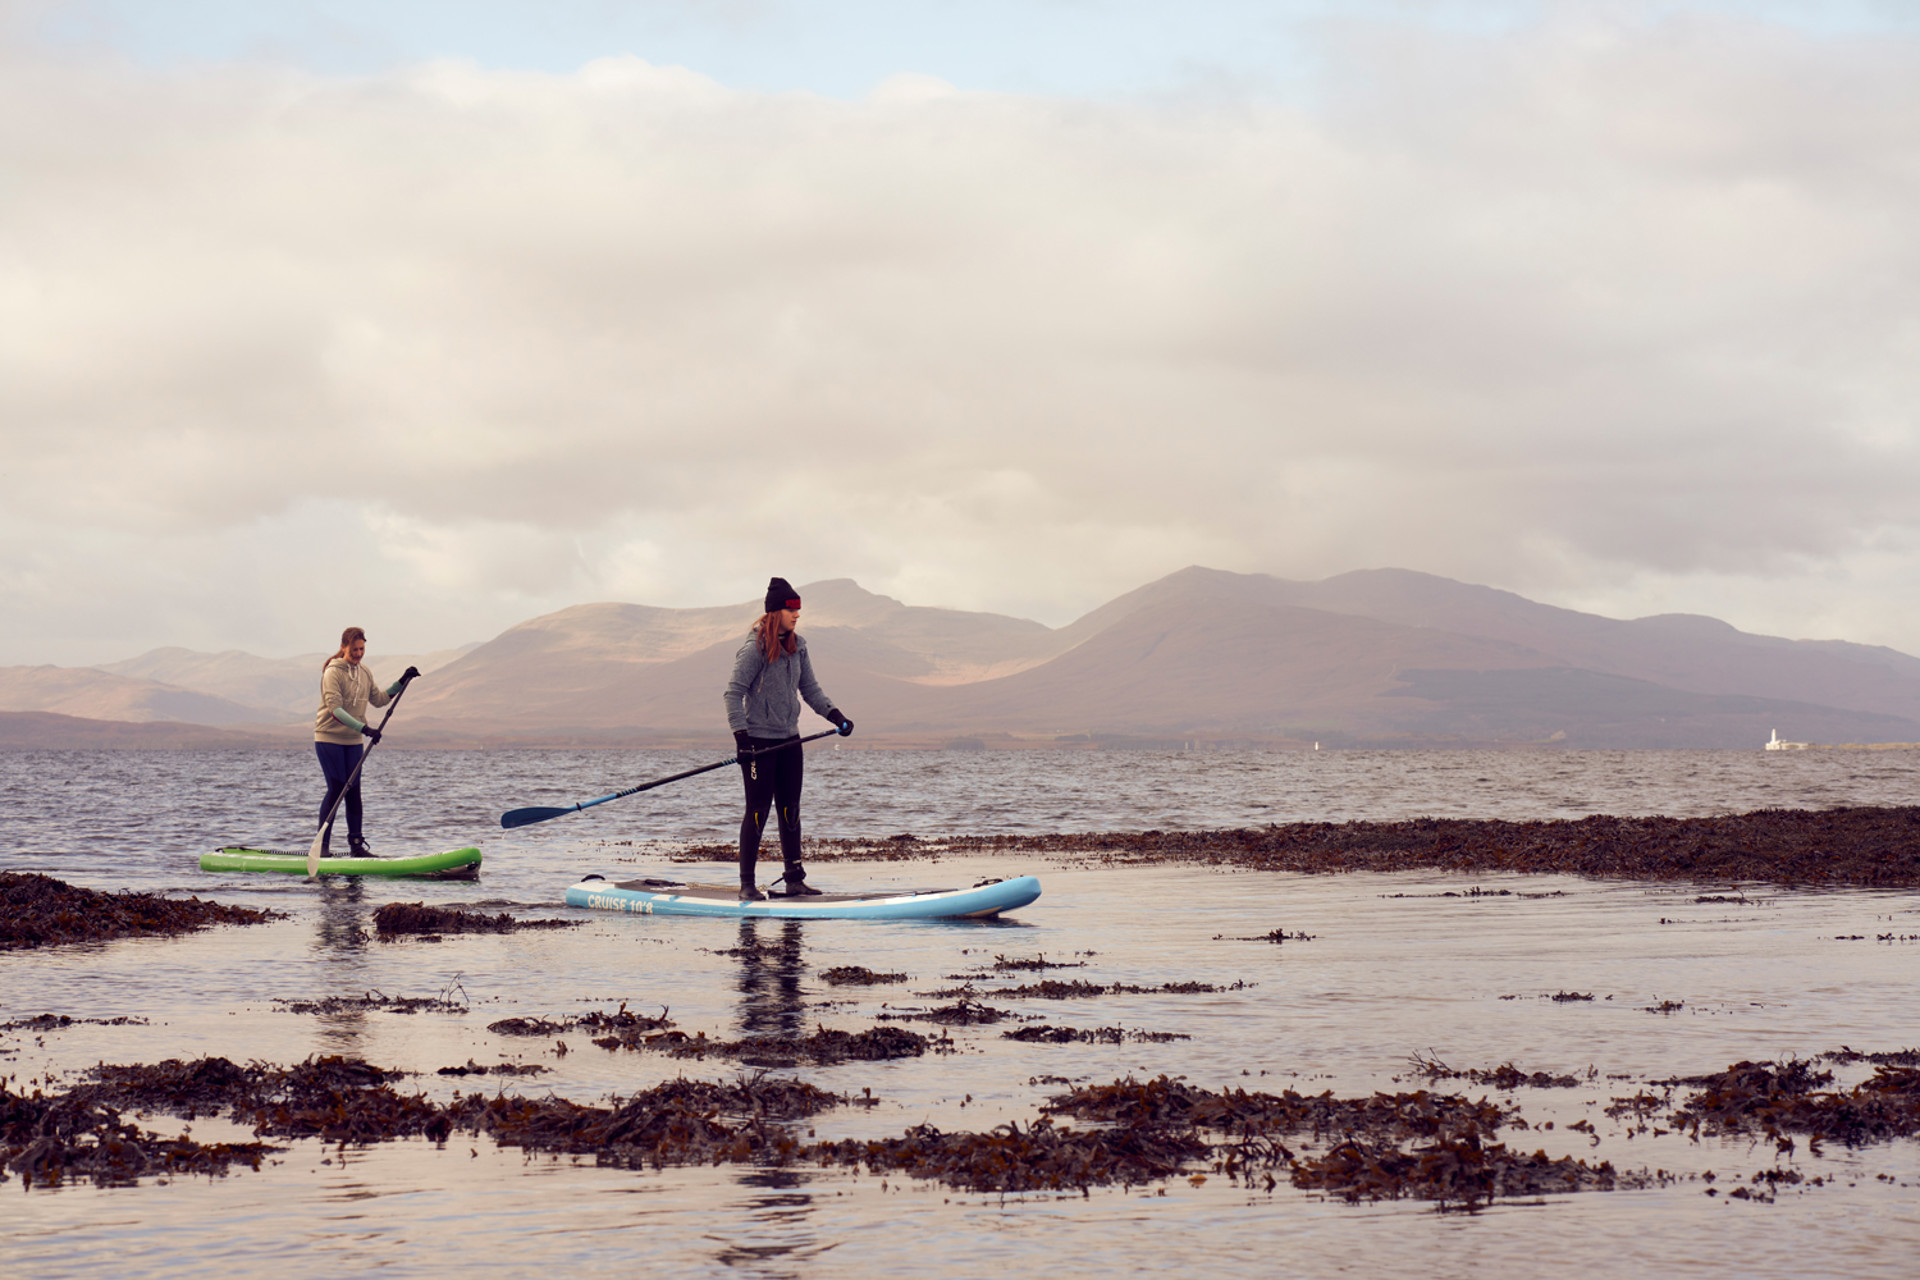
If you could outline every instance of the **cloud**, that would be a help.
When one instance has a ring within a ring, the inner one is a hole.
[[[405,648],[457,643],[583,598],[695,605],[747,598],[763,578],[850,576],[911,601],[1003,610],[1056,622],[1191,561],[1304,578],[1391,563],[1632,612],[1708,599],[1742,625],[1796,630],[1792,591],[1814,587],[1834,627],[1920,649],[1920,614],[1876,597],[1912,576],[1920,299],[1920,44],[1721,21],[1580,18],[1489,36],[1370,24],[1327,28],[1323,89],[1313,109],[1231,97],[1094,102],[967,92],[922,76],[894,79],[859,101],[736,92],[685,69],[609,57],[566,75],[502,72],[449,61],[354,78],[243,64],[160,71],[12,46],[0,64],[0,395],[1,660],[106,660],[154,644],[234,645],[232,597],[250,601],[249,644],[290,653],[376,605]]]

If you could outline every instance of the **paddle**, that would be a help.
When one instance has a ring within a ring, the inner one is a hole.
[[[316,878],[323,847],[327,842],[333,820],[341,804],[354,785],[368,757],[378,742],[367,745],[338,796],[330,807],[309,850],[307,860],[307,878],[310,882]],[[388,704],[381,722],[376,728],[383,733],[411,679],[403,676],[400,687]]]
[[[503,814],[500,821],[503,828],[511,829],[543,821],[622,798],[690,777],[726,767],[738,763],[741,758],[738,754],[732,757],[638,785],[634,787],[594,799],[563,807],[528,807],[513,810]],[[839,729],[832,729],[798,739],[799,744],[839,734]],[[742,754],[759,754],[756,751]],[[782,748],[791,744],[780,744]]]

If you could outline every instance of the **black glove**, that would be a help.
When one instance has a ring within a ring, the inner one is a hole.
[[[826,718],[837,727],[840,736],[849,736],[853,729],[853,723],[841,712],[836,708],[830,708]]]
[[[382,731],[370,724],[363,726],[361,732],[368,739],[371,744],[376,745],[380,742],[382,735]]]
[[[752,740],[746,731],[735,731],[734,736],[738,755],[747,756],[753,752]]]
[[[418,678],[421,674],[417,667],[410,665],[405,671],[400,679],[403,686],[410,682],[413,679]]]

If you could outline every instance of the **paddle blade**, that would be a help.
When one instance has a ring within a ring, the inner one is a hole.
[[[547,807],[530,807],[517,809],[503,814],[500,820],[502,828],[511,829],[543,821],[576,811],[577,805],[563,808]]]
[[[323,843],[327,840],[328,828],[324,826],[314,839],[308,853],[307,862],[307,880],[312,880],[316,878],[320,859],[322,855]]]

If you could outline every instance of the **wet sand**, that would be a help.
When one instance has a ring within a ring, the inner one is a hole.
[[[1350,1199],[1409,1197],[1469,1205],[1492,1198],[1615,1188],[1623,1183],[1611,1164],[1522,1154],[1493,1139],[1516,1116],[1498,1106],[1432,1090],[1351,1098],[1202,1090],[1172,1080],[1122,1081],[1052,1097],[1038,1116],[985,1133],[909,1132],[896,1139],[804,1144],[777,1125],[852,1101],[805,1083],[758,1077],[727,1094],[661,1088],[603,1107],[508,1096],[441,1104],[393,1089],[404,1074],[335,1055],[287,1067],[237,1067],[227,1057],[97,1067],[87,1083],[56,1094],[21,1096],[0,1085],[0,1176],[47,1187],[78,1178],[116,1186],[159,1174],[257,1168],[269,1146],[166,1139],[123,1122],[120,1112],[136,1106],[190,1118],[225,1113],[260,1136],[364,1143],[468,1131],[529,1150],[587,1153],[615,1165],[739,1162],[859,1165],[976,1191],[1009,1192],[1151,1182],[1201,1171],[1290,1182]],[[1886,887],[1920,881],[1920,809],[1857,808],[1821,812],[1775,811],[1692,819],[1595,817],[1573,822],[1438,821],[1283,825],[1227,831],[1066,834],[812,843],[813,861],[1041,852],[1125,863],[1201,863],[1270,872],[1463,871]],[[1920,1128],[1920,1053],[1837,1050],[1827,1056],[1875,1065],[1873,1077],[1844,1090],[1812,1062],[1736,1063],[1716,1075],[1672,1081],[1697,1092],[1628,1104],[1648,1124],[1852,1145],[1912,1137]],[[546,1037],[585,1030],[596,1047],[788,1069],[956,1052],[949,1032],[934,1038],[899,1026],[720,1039],[622,1008],[564,1021],[505,1019],[488,1026],[496,1035]],[[102,895],[40,876],[0,875],[8,913],[4,945],[15,949],[267,921],[271,913],[144,894]],[[381,940],[577,927],[585,922],[489,915],[416,903],[386,903],[373,916]],[[976,979],[1086,964],[998,956],[992,968],[922,995],[955,1003],[879,1018],[976,1027],[1019,1016],[982,998]],[[1186,980],[1147,985],[1050,978],[994,986],[993,1002],[1086,1000],[1108,995],[1203,995],[1240,988]],[[1453,1079],[1506,1090],[1574,1086],[1578,1081],[1513,1067],[1458,1071],[1432,1059],[1416,1063],[1431,1082]],[[1002,1032],[1009,1040],[1058,1044],[1186,1039],[1175,1032],[1038,1025]],[[822,975],[832,985],[876,986],[908,977],[845,965]],[[1317,1155],[1299,1155],[1284,1142],[1307,1132],[1326,1143]],[[342,1011],[340,998],[295,1010]],[[487,1074],[474,1062],[440,1074]],[[1591,994],[1558,992],[1554,1001],[1592,1000]],[[1092,1128],[1056,1128],[1062,1118],[1097,1124]],[[1284,927],[1258,940],[1284,944]]]
[[[96,969],[123,983],[175,966],[244,974],[250,996],[179,994],[158,1013],[181,1026],[109,1028],[110,1000],[70,1000],[0,1025],[0,1056],[40,1075],[0,1082],[0,1165],[47,1223],[64,1216],[49,1200],[99,1186],[159,1205],[196,1179],[219,1179],[221,1203],[255,1203],[241,1184],[282,1187],[296,1165],[383,1169],[381,1151],[472,1161],[477,1196],[501,1187],[487,1150],[552,1161],[543,1177],[595,1187],[602,1173],[657,1176],[690,1196],[720,1171],[820,1201],[865,1187],[847,1239],[898,1217],[885,1186],[931,1189],[916,1220],[952,1231],[943,1195],[1028,1199],[1139,1194],[1183,1200],[1194,1224],[1221,1213],[1239,1230],[1272,1231],[1312,1204],[1411,1204],[1481,1215],[1515,1205],[1571,1224],[1593,1201],[1642,1195],[1640,1214],[1691,1221],[1669,1197],[1776,1207],[1812,1196],[1841,1220],[1878,1184],[1910,1196],[1920,1121],[1920,1056],[1901,1037],[1902,971],[1824,963],[1800,1007],[1775,1015],[1797,978],[1763,972],[1769,954],[1900,959],[1915,936],[1899,834],[1915,810],[1873,809],[1709,819],[1300,824],[1226,831],[809,842],[809,860],[857,880],[949,861],[969,880],[980,864],[1055,863],[1037,910],[997,926],[840,929],[592,917],[547,929],[555,908],[448,886],[259,883],[301,915],[197,935],[130,932],[121,951],[47,931],[36,954],[14,952],[8,1012],[21,1011],[28,965],[55,960],[44,989],[74,996]],[[1148,904],[1196,886],[1199,911],[1163,922]],[[397,1175],[362,1172],[363,1194],[387,1194]],[[1886,993],[1822,1020],[1867,982]],[[1236,1257],[1223,1237],[1198,1256],[1224,1266]],[[1820,1269],[1803,1251],[1769,1275]],[[544,970],[548,988],[507,984]]]

